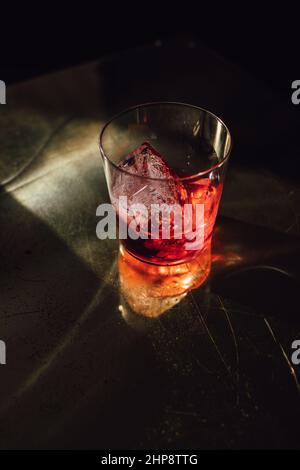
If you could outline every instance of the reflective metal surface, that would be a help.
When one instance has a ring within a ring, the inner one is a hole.
[[[292,164],[295,151],[296,123],[287,106],[233,66],[198,46],[189,50],[188,45],[171,43],[161,48],[149,47],[18,85],[7,90],[7,105],[0,107],[0,243],[1,249],[0,300],[0,338],[7,344],[7,364],[0,367],[0,448],[193,448],[300,447],[298,428],[300,416],[299,369],[291,364],[291,342],[299,337],[300,325],[297,302],[299,290],[299,189],[289,169],[281,164],[283,148],[285,161]],[[234,146],[214,240],[212,274],[201,287],[170,301],[166,298],[156,301],[155,308],[166,311],[153,317],[134,313],[126,297],[126,282],[120,290],[117,242],[96,240],[96,206],[108,198],[98,147],[99,129],[112,114],[126,106],[154,99],[182,100],[206,107],[220,114],[233,130]],[[131,83],[123,71],[145,62],[157,67],[157,77]],[[287,116],[288,125],[278,124],[278,115]],[[247,113],[243,104],[245,88],[248,92]]]

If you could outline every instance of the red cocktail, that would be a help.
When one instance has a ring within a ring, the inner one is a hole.
[[[189,262],[198,257],[201,252],[206,252],[210,244],[215,221],[222,192],[226,163],[230,152],[231,138],[227,128],[217,117],[207,111],[192,106],[173,103],[154,103],[133,108],[119,115],[107,124],[101,134],[100,147],[104,162],[111,202],[117,214],[120,228],[119,237],[126,250],[139,260],[158,265],[175,265]]]

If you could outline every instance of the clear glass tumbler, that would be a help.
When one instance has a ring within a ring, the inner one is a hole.
[[[222,192],[226,167],[231,148],[231,138],[228,128],[218,117],[206,110],[187,104],[168,102],[160,102],[139,105],[122,112],[107,123],[101,132],[100,139],[100,149],[103,160],[110,198],[119,222],[119,237],[124,249],[138,260],[160,266],[170,266],[189,262],[210,246],[215,221]],[[196,207],[201,208],[196,218]]]

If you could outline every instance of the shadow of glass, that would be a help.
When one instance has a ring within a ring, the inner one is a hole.
[[[215,236],[213,263],[213,274],[212,291],[242,304],[253,308],[258,314],[275,316],[286,322],[294,321],[299,323],[299,317],[296,307],[298,300],[300,285],[300,249],[299,238],[265,228],[243,223],[230,218],[220,217]]]

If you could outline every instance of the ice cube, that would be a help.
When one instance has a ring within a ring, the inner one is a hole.
[[[144,204],[150,215],[151,204],[166,204],[170,205],[183,203],[187,196],[185,188],[173,170],[167,164],[160,154],[148,143],[144,142],[120,162],[119,168],[127,172],[116,172],[113,182],[111,194],[113,200],[113,204],[116,205],[120,196],[127,196],[127,201],[128,205],[139,203]]]
[[[171,170],[167,164],[161,156],[149,143],[145,142],[127,156],[119,165],[119,167],[133,174],[145,177],[152,178],[169,178],[173,176]]]

